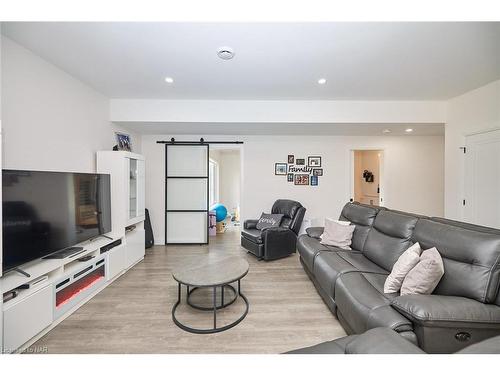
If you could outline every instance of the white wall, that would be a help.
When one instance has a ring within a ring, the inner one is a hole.
[[[210,139],[244,141],[241,155],[243,164],[241,198],[241,219],[259,217],[261,211],[269,211],[274,201],[279,198],[287,198],[299,200],[307,209],[307,217],[322,221],[324,217],[331,216],[338,217],[342,207],[350,199],[350,153],[352,149],[384,149],[385,191],[385,205],[392,208],[429,215],[443,216],[444,188],[443,171],[444,153],[444,140],[442,136],[404,136],[400,137],[388,136],[366,137],[326,136],[328,137],[304,136],[249,136],[241,137],[215,136]],[[142,140],[142,150],[147,159],[146,170],[146,205],[150,212],[156,243],[163,243],[164,237],[164,146],[155,143],[172,136],[152,135],[143,135]],[[285,176],[274,176],[274,162],[287,162],[287,154],[293,154],[297,157],[306,157],[310,155],[321,155],[324,174],[319,180],[319,186],[295,186],[287,181]],[[199,136],[174,136],[178,140],[186,140],[199,139]]]
[[[109,99],[6,37],[2,37],[2,103],[3,167],[17,169],[34,169],[91,172],[95,172],[95,152],[99,150],[111,149],[115,143],[114,132],[120,129],[109,122]],[[140,152],[140,136],[132,138],[136,151]]]
[[[464,155],[461,149],[465,144],[465,136],[475,133],[500,128],[500,80],[499,80],[450,100],[447,105],[447,122],[445,126],[445,217],[459,220],[463,219],[462,202],[464,195]]]
[[[227,207],[228,213],[232,213],[236,207],[240,206],[240,186],[241,174],[240,172],[241,168],[240,155],[239,150],[222,150],[219,154],[219,201]]]

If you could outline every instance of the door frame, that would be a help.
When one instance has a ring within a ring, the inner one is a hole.
[[[379,175],[380,173],[379,182],[379,206],[383,206],[386,204],[385,187],[385,149],[382,147],[357,147],[349,150],[349,177],[348,181],[349,185],[349,194],[348,201],[354,201],[354,157],[354,151],[380,151],[381,154],[379,160]]]

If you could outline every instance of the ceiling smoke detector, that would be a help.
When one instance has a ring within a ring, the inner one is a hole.
[[[233,58],[235,54],[232,48],[228,47],[222,47],[218,49],[217,52],[218,57],[224,60],[229,60]]]

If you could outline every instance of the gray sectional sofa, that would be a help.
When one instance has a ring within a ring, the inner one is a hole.
[[[424,351],[389,328],[375,328],[359,335],[352,335],[344,337],[312,346],[291,351],[284,354],[425,354]],[[494,337],[469,346],[455,353],[456,354],[500,354],[500,336]]]
[[[339,219],[349,221],[356,226],[352,240],[352,250],[345,250],[320,244],[320,237],[324,229],[319,227],[308,228],[307,233],[298,238],[297,247],[302,265],[326,303],[336,315],[348,334],[359,334],[376,327],[388,327],[429,353],[453,353],[469,345],[500,334],[500,230],[472,225],[440,218],[433,218],[377,207],[369,206],[354,202],[346,204]],[[435,246],[443,258],[445,273],[432,295],[414,295],[384,294],[383,287],[386,278],[399,256],[416,241],[425,249]]]

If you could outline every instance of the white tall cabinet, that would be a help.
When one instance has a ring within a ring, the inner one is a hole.
[[[145,158],[141,155],[124,151],[98,151],[97,156],[97,173],[107,173],[111,175],[111,197],[112,219],[112,237],[117,238],[125,237],[125,254],[109,254],[115,258],[116,273],[120,268],[119,264],[123,263],[123,267],[127,268],[142,259],[145,254],[145,234],[144,230],[145,210]],[[110,269],[111,275],[115,272]]]

